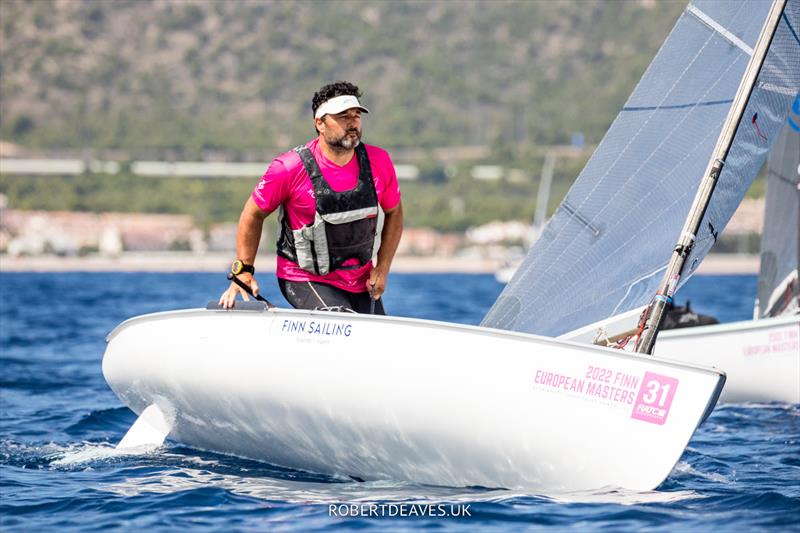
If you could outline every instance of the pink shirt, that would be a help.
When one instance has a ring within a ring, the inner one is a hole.
[[[282,205],[291,229],[298,229],[314,222],[316,208],[313,186],[299,156],[292,150],[276,158],[270,165],[252,193],[253,200],[260,209],[270,213]],[[326,283],[350,292],[363,292],[367,290],[366,283],[373,266],[371,262],[358,269],[335,271],[323,276],[317,276],[302,269],[295,263],[278,255],[276,273],[279,278],[289,281],[310,281]],[[387,152],[378,147],[365,144],[379,203],[384,212],[397,206],[400,200],[400,192],[393,164]],[[319,139],[317,138],[306,144],[314,156],[326,181],[337,192],[348,190],[356,187],[360,168],[355,154],[346,165],[340,166],[327,159],[318,146]]]

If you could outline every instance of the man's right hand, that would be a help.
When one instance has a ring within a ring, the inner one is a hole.
[[[248,293],[242,288],[234,282],[231,283],[227,290],[222,294],[218,303],[225,309],[229,309],[233,308],[237,294],[241,294],[243,301],[249,301],[250,299]],[[253,295],[257,296],[259,293],[259,285],[253,276],[248,273],[243,273],[238,276],[240,280],[251,288]]]

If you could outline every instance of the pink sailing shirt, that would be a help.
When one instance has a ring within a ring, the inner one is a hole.
[[[299,156],[292,150],[276,158],[270,165],[252,193],[253,200],[259,208],[268,213],[275,211],[281,204],[284,208],[284,215],[292,229],[299,229],[314,222],[316,206],[313,186]],[[309,281],[325,283],[350,292],[363,292],[367,290],[366,283],[373,266],[371,262],[358,269],[335,271],[323,276],[315,275],[302,269],[293,262],[278,255],[276,277],[289,281]],[[393,163],[386,151],[378,147],[364,144],[369,159],[379,204],[384,211],[390,210],[397,206],[400,200],[400,192]],[[333,190],[339,192],[351,189],[357,185],[359,166],[355,154],[347,164],[340,166],[327,159],[317,144],[320,139],[316,138],[305,145],[311,150],[324,177]]]

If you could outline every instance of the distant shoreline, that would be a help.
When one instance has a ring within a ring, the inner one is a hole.
[[[80,257],[39,256],[21,257],[0,256],[0,272],[201,272],[227,272],[234,255],[230,253],[215,253],[197,254],[190,252],[127,252],[116,258],[95,255]],[[449,257],[417,257],[404,256],[395,258],[391,271],[398,273],[493,273],[502,266],[501,261],[489,259]],[[759,269],[759,257],[755,255],[723,254],[710,254],[697,271],[701,274],[757,274]],[[259,256],[256,266],[259,272],[275,273],[275,255]]]

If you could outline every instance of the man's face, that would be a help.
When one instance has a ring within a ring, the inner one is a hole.
[[[350,150],[356,147],[359,143],[362,135],[361,122],[361,110],[357,108],[352,108],[337,114],[328,114],[316,120],[317,129],[323,136],[327,144],[334,149]]]

